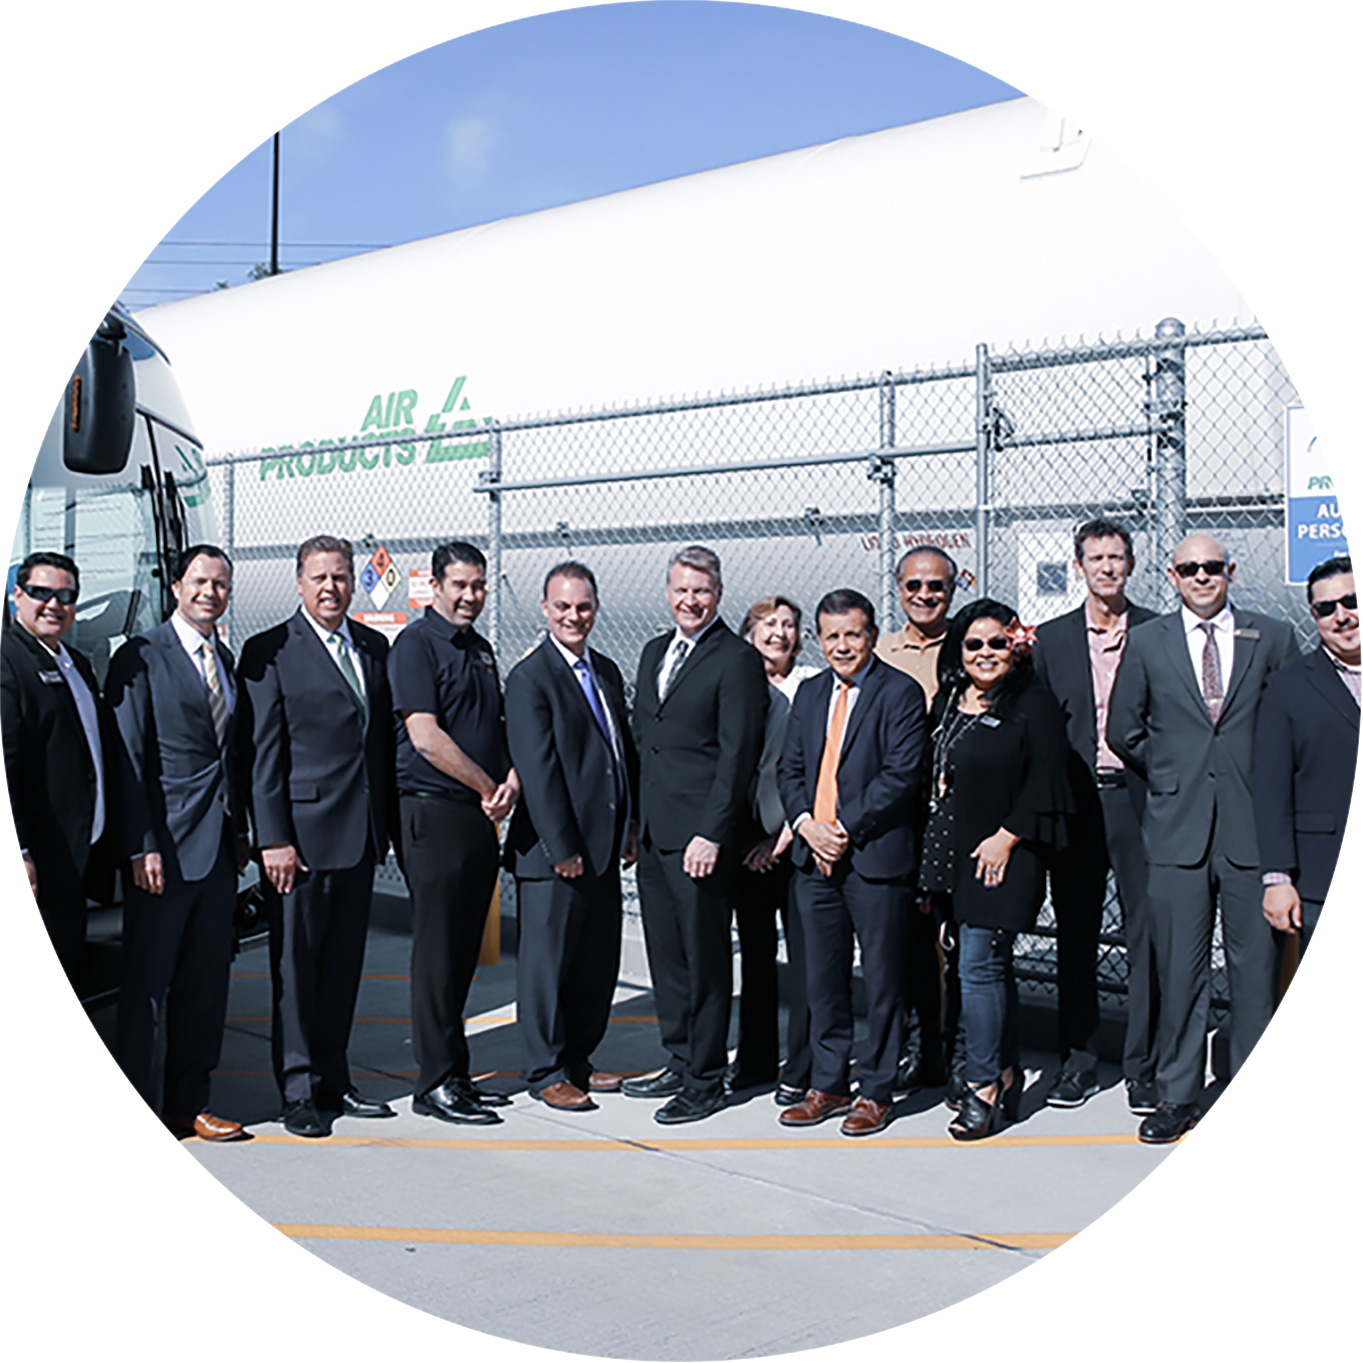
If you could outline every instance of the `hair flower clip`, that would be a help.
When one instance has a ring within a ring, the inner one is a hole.
[[[1029,656],[1036,641],[1036,628],[1032,626],[1025,626],[1015,619],[1004,631],[1012,646],[1013,653],[1021,657]]]

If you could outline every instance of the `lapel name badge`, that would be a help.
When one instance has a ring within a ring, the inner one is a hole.
[[[63,680],[60,671],[56,671],[40,670],[38,673],[39,679],[48,684],[62,684]]]
[[[1241,638],[1257,640],[1261,637],[1259,629],[1247,628],[1236,628],[1233,633],[1233,638]]]
[[[983,715],[980,720],[981,726],[992,728],[1001,726],[1001,721],[998,717],[990,715]]]

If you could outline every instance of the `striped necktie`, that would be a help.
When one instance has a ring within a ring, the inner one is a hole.
[[[327,637],[335,652],[340,672],[350,688],[354,699],[361,713],[365,712],[366,705],[364,693],[354,666],[351,660],[344,636],[338,631],[334,631]]]
[[[214,648],[210,640],[205,639],[199,649],[202,659],[204,679],[209,693],[209,701],[218,747],[223,747],[226,734],[228,721],[228,707],[218,667]]]

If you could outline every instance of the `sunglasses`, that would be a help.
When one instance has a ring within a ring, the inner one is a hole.
[[[1226,560],[1208,560],[1203,562],[1191,561],[1173,564],[1173,570],[1178,576],[1185,579],[1191,579],[1201,570],[1211,577],[1218,577],[1224,574],[1226,567]]]
[[[62,607],[70,607],[77,603],[79,589],[72,587],[60,587],[42,586],[35,584],[17,584],[20,591],[36,602],[46,603],[55,598]]]
[[[976,652],[983,648],[987,645],[992,652],[1007,652],[1013,644],[1005,635],[996,635],[987,640],[976,637],[967,638],[962,641],[962,648],[967,652]]]
[[[910,593],[916,593],[925,589],[935,593],[942,593],[947,592],[949,585],[945,579],[931,579],[927,580],[910,579],[901,583],[901,589]]]
[[[1357,611],[1357,593],[1349,593],[1339,598],[1312,602],[1309,608],[1315,617],[1322,620],[1330,617],[1335,614],[1336,607],[1342,606],[1346,611]]]

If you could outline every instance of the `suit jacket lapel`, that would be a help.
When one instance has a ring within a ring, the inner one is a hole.
[[[1313,687],[1342,714],[1351,727],[1357,730],[1360,726],[1360,709],[1349,692],[1348,687],[1321,645],[1308,657],[1305,664],[1307,676]]]
[[[1251,637],[1247,631],[1252,631],[1257,636],[1257,623],[1255,617],[1248,613],[1233,612],[1235,627],[1233,642],[1233,659],[1230,679],[1225,691],[1223,710],[1229,707],[1249,668],[1256,648],[1259,642],[1257,637]]]
[[[1097,740],[1095,702],[1092,666],[1089,648],[1088,622],[1086,606],[1082,604],[1073,617],[1073,628],[1067,631],[1070,653],[1069,666],[1074,669],[1083,703],[1081,713],[1078,717],[1084,741],[1093,744],[1095,753]]]
[[[719,635],[727,630],[722,620],[716,619],[689,651],[671,680],[666,694],[661,703],[664,708],[680,686],[693,672],[697,664],[697,658],[712,648]],[[675,641],[675,634],[665,645],[664,657]]]
[[[1194,672],[1186,635],[1181,610],[1163,618],[1165,630],[1165,644],[1174,673],[1183,681],[1202,716],[1211,723],[1198,679]]]
[[[847,720],[839,756],[839,763],[850,750],[856,735],[875,695],[883,684],[885,664],[876,658],[862,678],[858,688],[857,700]]]

